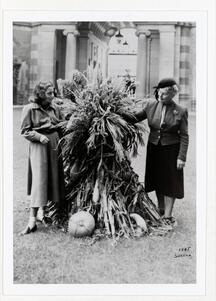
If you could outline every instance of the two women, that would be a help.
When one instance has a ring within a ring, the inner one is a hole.
[[[170,78],[166,78],[161,80],[155,88],[155,99],[147,102],[143,109],[135,114],[136,118],[132,120],[127,114],[123,114],[123,117],[133,122],[138,122],[147,119],[150,130],[147,149],[146,169],[145,180],[145,188],[146,192],[155,191],[157,196],[159,210],[165,222],[170,225],[174,225],[175,221],[172,214],[174,203],[176,198],[180,199],[184,197],[183,169],[185,165],[189,140],[188,131],[188,114],[187,109],[175,103],[173,99],[178,92],[178,87],[174,79]]]
[[[64,207],[65,198],[64,175],[62,161],[58,146],[61,120],[62,121],[59,107],[52,102],[54,95],[54,85],[50,82],[39,82],[34,89],[34,97],[30,104],[26,105],[23,110],[22,114],[21,129],[21,133],[29,142],[28,182],[27,189],[27,194],[30,200],[30,213],[28,225],[21,233],[23,235],[28,234],[37,230],[36,222],[38,218],[44,225],[48,225],[44,213],[44,209],[47,204],[48,200],[55,202],[60,207]],[[40,216],[37,215],[40,211]]]
[[[123,114],[123,116],[133,122],[139,122],[145,119],[148,120],[150,131],[147,149],[146,174],[145,177],[145,188],[146,192],[155,191],[157,196],[159,209],[164,220],[168,225],[173,225],[175,221],[172,216],[173,207],[176,198],[184,198],[183,169],[185,165],[189,140],[188,131],[188,113],[186,109],[175,103],[173,99],[178,92],[178,87],[175,80],[168,78],[160,81],[155,89],[155,100],[148,101],[143,109],[135,114],[135,118],[131,119],[127,114]],[[35,88],[34,92],[35,98],[34,102],[26,106],[23,111],[21,131],[23,136],[30,141],[29,158],[28,191],[31,203],[29,223],[22,234],[29,234],[37,229],[36,223],[38,208],[42,208],[42,212],[47,203],[48,199],[54,201],[60,206],[64,204],[64,178],[62,165],[57,146],[59,138],[58,129],[58,125],[61,119],[59,108],[52,103],[54,89],[52,83],[39,83]],[[44,220],[42,213],[42,221]]]

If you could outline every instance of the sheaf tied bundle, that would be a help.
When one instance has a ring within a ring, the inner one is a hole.
[[[122,116],[123,113],[135,119],[133,112],[134,106],[134,102],[127,96],[121,83],[112,84],[107,83],[94,86],[86,86],[80,91],[78,87],[73,92],[76,97],[76,106],[72,112],[66,112],[71,114],[64,137],[60,141],[64,161],[67,192],[67,197],[69,212],[73,214],[79,211],[89,211],[94,217],[97,229],[100,229],[108,235],[113,237],[122,236],[128,237],[136,235],[136,226],[133,219],[130,216],[131,213],[137,213],[145,220],[149,230],[153,227],[157,227],[161,226],[161,219],[156,207],[146,194],[144,188],[139,181],[138,176],[132,169],[129,154],[136,157],[139,144],[144,145],[143,134],[145,129],[142,125],[128,122]]]

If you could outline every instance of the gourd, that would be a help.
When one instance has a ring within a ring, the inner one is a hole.
[[[131,213],[130,216],[135,222],[137,227],[140,227],[138,228],[142,229],[143,232],[147,232],[148,230],[147,225],[145,221],[141,216],[136,213]]]

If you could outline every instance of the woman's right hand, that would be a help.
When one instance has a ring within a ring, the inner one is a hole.
[[[45,135],[41,135],[40,140],[40,141],[42,144],[46,144],[50,141],[49,140]]]

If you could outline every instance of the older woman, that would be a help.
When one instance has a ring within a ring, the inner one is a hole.
[[[146,192],[155,191],[157,196],[159,209],[165,222],[170,225],[174,225],[175,221],[172,215],[173,206],[176,198],[180,199],[184,197],[183,173],[183,169],[185,165],[189,140],[188,131],[188,114],[187,109],[174,102],[173,98],[178,92],[178,87],[174,79],[170,78],[166,78],[161,80],[155,88],[155,100],[148,101],[143,109],[135,114],[136,118],[133,122],[138,122],[147,119],[150,130],[147,149],[146,169],[145,180],[145,186]],[[132,117],[124,116],[128,118]]]
[[[65,198],[64,175],[62,162],[58,147],[59,137],[59,126],[61,119],[60,111],[58,106],[52,103],[54,95],[54,88],[52,82],[39,82],[34,89],[34,97],[30,104],[25,106],[22,113],[21,130],[21,135],[30,142],[29,147],[28,179],[27,192],[30,199],[30,215],[28,225],[21,233],[22,235],[34,232],[37,228],[36,221],[38,210],[40,207],[42,214],[40,218],[44,225],[48,225],[44,216],[44,208],[47,204],[48,199],[54,202],[60,207],[64,204]]]

